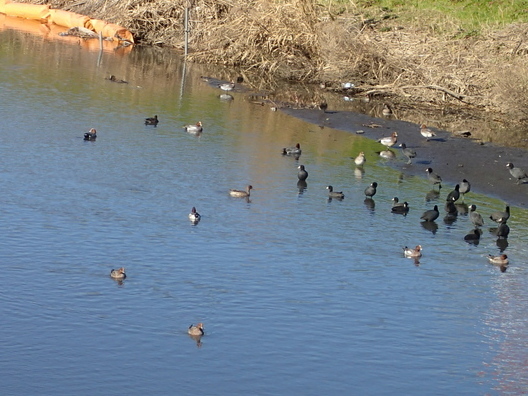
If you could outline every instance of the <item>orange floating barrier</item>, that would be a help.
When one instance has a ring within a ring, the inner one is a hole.
[[[0,13],[6,14],[7,16],[11,16],[52,23],[56,25],[68,28],[85,28],[100,34],[104,37],[114,40],[123,41],[125,45],[134,43],[133,35],[130,31],[121,26],[104,21],[90,18],[84,15],[72,12],[56,9],[50,9],[50,5],[38,5],[22,3],[12,3],[7,0],[0,0]]]
[[[69,28],[76,27],[83,27],[88,29],[93,30],[90,21],[90,17],[67,11],[55,9],[50,10],[50,15],[49,22],[62,26]]]
[[[38,5],[22,3],[17,3],[5,2],[3,8],[3,12],[0,8],[0,11],[8,16],[13,16],[30,19],[37,20],[47,20],[50,14],[50,5]]]

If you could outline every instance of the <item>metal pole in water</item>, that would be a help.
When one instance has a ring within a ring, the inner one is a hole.
[[[185,39],[184,48],[184,55],[187,56],[188,52],[188,38],[189,30],[188,26],[189,12],[189,7],[188,5],[185,9],[185,23],[184,30],[185,28],[184,35]]]

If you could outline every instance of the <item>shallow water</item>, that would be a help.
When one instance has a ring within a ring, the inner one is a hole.
[[[526,249],[528,212],[513,208],[507,249],[512,264],[504,274],[487,263],[486,255],[500,253],[495,238],[486,230],[478,246],[467,244],[462,238],[472,227],[464,214],[451,224],[443,221],[444,190],[435,202],[424,199],[432,189],[425,179],[404,177],[375,156],[380,145],[363,137],[312,125],[251,103],[243,92],[234,92],[234,101],[219,101],[219,90],[199,79],[206,69],[181,63],[171,54],[136,48],[129,54],[93,52],[14,31],[0,33],[0,105],[3,122],[0,135],[3,232],[0,236],[1,287],[0,297],[1,328],[0,381],[4,394],[139,394],[292,394],[317,395],[344,392],[351,394],[523,394],[528,388],[525,356],[528,350]],[[464,200],[476,204],[484,217],[504,207],[504,203],[471,193]],[[436,203],[442,208],[434,228],[422,226],[418,218]],[[401,246],[419,244],[425,249],[419,264],[402,256]],[[393,195],[409,202],[412,209],[406,217],[389,212]],[[185,333],[188,325],[203,321],[206,333],[199,344]],[[248,183],[254,186],[250,201],[228,197],[229,188],[244,188]],[[299,160],[279,155],[282,148],[300,142],[304,152]],[[373,207],[364,201],[363,189],[374,180],[380,183]],[[344,201],[327,201],[325,188],[329,183],[346,194]],[[199,137],[186,133],[181,126],[200,120],[205,132]],[[298,189],[297,165],[305,164],[309,174],[306,188]],[[111,269],[126,266],[127,280],[118,283],[108,276]],[[363,171],[356,169],[351,158],[365,150],[368,161]],[[186,217],[193,205],[203,215],[200,224],[192,226]],[[81,136],[92,126],[99,132],[96,142],[84,142]],[[143,126],[143,119],[158,113],[161,121],[157,127]],[[104,79],[111,73],[130,82],[117,85]]]

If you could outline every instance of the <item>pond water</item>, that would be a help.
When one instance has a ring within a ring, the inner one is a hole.
[[[143,48],[103,53],[13,30],[0,31],[0,178],[3,194],[0,210],[4,231],[0,235],[0,300],[1,328],[0,383],[4,395],[135,395],[198,394],[315,395],[334,394],[522,394],[528,390],[528,333],[527,212],[513,207],[506,252],[511,264],[504,274],[485,257],[505,249],[486,228],[478,246],[462,240],[472,227],[467,215],[444,222],[445,191],[429,201],[431,187],[425,179],[404,176],[378,159],[379,144],[357,135],[315,126],[251,102],[245,92],[232,92],[233,101],[219,100],[220,90],[199,78],[214,69],[184,64],[169,52]],[[491,212],[504,209],[504,202],[469,192],[464,202],[476,204],[486,220]],[[438,203],[442,214],[432,227],[423,227],[419,216]],[[402,246],[423,245],[423,257],[417,262],[402,256]],[[391,214],[391,197],[410,202],[408,216]],[[197,341],[186,334],[189,324],[203,322],[206,335]],[[229,188],[243,189],[250,183],[254,188],[249,200],[229,197]],[[282,148],[300,142],[303,152],[298,160],[280,154]],[[188,134],[181,126],[202,121],[205,131],[199,136]],[[305,187],[297,185],[297,166],[303,163],[310,174]],[[109,278],[111,268],[126,267],[127,278],[120,283]],[[365,200],[364,190],[374,180],[380,185],[372,203]],[[327,184],[346,194],[344,200],[327,200]],[[364,169],[356,169],[352,158],[363,150],[368,158]],[[201,221],[193,226],[186,217],[194,205],[202,215]],[[99,135],[95,142],[83,141],[83,134],[93,127]],[[158,114],[159,126],[144,126],[143,119]],[[105,80],[111,73],[130,82],[122,85]],[[230,80],[223,69],[214,76]]]

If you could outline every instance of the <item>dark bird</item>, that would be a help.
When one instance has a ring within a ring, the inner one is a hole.
[[[298,179],[302,181],[305,181],[308,177],[308,173],[305,169],[305,166],[303,165],[299,165],[298,168],[299,170],[298,175]]]
[[[456,206],[452,200],[448,200],[450,201],[446,201],[445,208],[445,210],[449,215],[453,216],[457,216],[458,214],[458,210]]]
[[[115,75],[111,75],[107,78],[106,79],[112,82],[118,83],[122,83],[127,84],[128,82],[124,80],[121,79],[117,79]]]
[[[510,207],[508,206],[506,206],[504,212],[498,211],[499,212],[495,212],[490,215],[490,219],[495,222],[499,223],[502,221],[506,221],[509,219],[510,215]]]
[[[329,198],[343,199],[344,197],[344,193],[342,192],[333,191],[333,187],[330,185],[325,188],[329,191],[328,194]]]
[[[328,106],[327,102],[323,100],[319,105],[319,109],[323,111],[323,113],[326,113],[326,111],[328,107]]]
[[[528,173],[526,173],[523,169],[514,167],[514,166],[511,162],[506,165],[506,167],[510,169],[509,170],[511,176],[518,180],[516,184],[520,184],[521,180],[526,179],[528,178]]]
[[[408,160],[407,164],[412,164],[412,158],[415,158],[416,156],[417,155],[415,150],[407,147],[405,143],[403,143],[400,145],[403,154]]]
[[[471,205],[470,208],[469,216],[470,220],[476,227],[480,227],[484,225],[484,222],[482,217],[480,213],[476,212],[476,205]]]
[[[501,219],[501,221],[496,231],[496,234],[499,239],[507,239],[509,234],[510,230],[509,226],[506,223],[506,221]]]
[[[405,202],[397,206],[393,206],[391,209],[392,214],[393,213],[400,214],[407,214],[409,210],[409,207],[407,202]]]
[[[459,183],[459,191],[462,196],[463,202],[466,193],[470,192],[471,188],[470,182],[465,179],[463,179],[462,182]]]
[[[432,168],[427,168],[426,171],[427,172],[429,181],[433,184],[433,187],[438,184],[439,186],[440,189],[441,187],[442,178],[438,175],[439,174],[434,173]]]
[[[426,222],[432,222],[438,218],[439,216],[438,206],[436,204],[433,209],[425,211],[420,218]]]
[[[458,183],[455,187],[455,189],[448,194],[446,198],[446,201],[450,201],[454,202],[458,200],[460,196],[460,192],[459,191],[460,187]]]
[[[95,141],[97,137],[97,133],[95,129],[93,128],[91,128],[88,132],[84,134],[84,140],[87,141]]]
[[[377,186],[378,186],[377,182],[372,182],[364,191],[364,192],[366,196],[371,198],[376,194],[377,190]]]
[[[474,243],[479,241],[482,234],[483,233],[481,229],[476,228],[472,230],[468,233],[468,234],[464,236],[464,240],[476,244],[478,243]]]
[[[150,125],[157,126],[158,122],[159,124],[158,116],[156,115],[153,117],[151,117],[145,118],[145,125]]]

